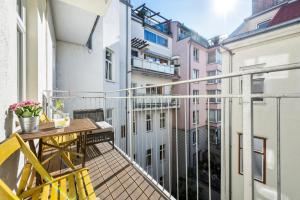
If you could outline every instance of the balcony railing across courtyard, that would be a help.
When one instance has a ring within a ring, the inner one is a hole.
[[[282,184],[282,155],[285,151],[281,150],[281,131],[280,126],[286,126],[281,119],[281,107],[286,107],[292,103],[299,105],[300,93],[291,93],[287,85],[287,93],[265,94],[267,93],[252,94],[251,89],[253,74],[270,74],[282,72],[297,71],[299,74],[300,63],[291,64],[251,70],[184,81],[173,82],[164,84],[101,92],[97,91],[72,92],[68,91],[44,91],[44,104],[49,116],[57,100],[63,101],[65,112],[72,114],[74,110],[95,109],[103,109],[105,120],[114,127],[115,137],[115,145],[120,152],[125,155],[133,166],[155,185],[160,192],[170,199],[229,199],[234,183],[236,174],[231,174],[234,162],[231,154],[235,150],[231,148],[234,142],[232,127],[238,127],[243,134],[242,140],[243,148],[241,163],[244,169],[240,184],[247,185],[247,191],[243,191],[243,199],[256,199],[258,189],[253,181],[257,174],[256,170],[263,169],[253,157],[254,138],[253,131],[256,127],[254,123],[256,115],[274,116],[272,127],[277,127],[274,134],[276,146],[273,153],[274,159],[273,165],[277,170],[272,178],[277,187],[274,193],[274,199],[280,199]],[[197,95],[183,94],[162,95],[143,93],[147,88],[152,88],[148,91],[160,91],[163,87],[171,88],[180,85],[185,85],[188,91],[190,83],[205,82],[212,80],[222,80],[222,84],[229,84],[238,83],[243,79],[243,89],[214,95],[201,94]],[[213,98],[221,99],[221,126],[210,123],[210,109],[210,101]],[[255,101],[259,98],[263,99],[265,104],[273,109],[260,109],[262,104]],[[284,115],[296,115],[291,110]],[[226,160],[221,162],[221,155],[227,155],[222,158]],[[224,174],[221,180],[221,168]],[[296,121],[297,117],[288,120]],[[255,170],[251,166],[256,166]]]
[[[163,64],[147,60],[136,57],[133,57],[132,60],[132,67],[145,70],[149,70],[155,72],[162,73],[170,75],[175,75],[175,68],[173,65]]]

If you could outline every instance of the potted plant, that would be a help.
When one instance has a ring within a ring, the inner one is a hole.
[[[42,110],[42,108],[39,102],[36,102],[31,100],[28,100],[10,105],[9,109],[15,113],[18,116],[22,131],[23,132],[35,132],[38,130],[39,126],[39,117]]]

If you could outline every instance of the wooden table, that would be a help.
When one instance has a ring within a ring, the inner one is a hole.
[[[40,124],[39,131],[32,133],[26,133],[20,134],[23,140],[29,142],[30,147],[37,156],[41,162],[41,155],[42,145],[46,145],[51,147],[57,149],[63,160],[70,168],[75,169],[73,164],[66,154],[67,153],[82,157],[82,167],[85,167],[86,153],[86,135],[93,132],[91,131],[99,130],[99,128],[91,119],[85,118],[87,119],[75,119],[70,121],[70,126],[65,128],[55,128],[53,122],[46,123]],[[62,136],[67,135],[74,134],[78,134],[76,140],[80,140],[81,153],[80,153],[67,149],[75,140],[67,142],[64,146],[61,146],[54,138],[58,136]],[[35,139],[39,139],[39,152],[37,153],[33,142]],[[42,138],[50,138],[51,143],[43,142]]]

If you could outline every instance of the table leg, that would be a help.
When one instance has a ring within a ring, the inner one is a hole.
[[[29,140],[28,142],[31,150],[35,155],[36,156],[37,156],[36,147],[35,149],[34,141],[33,140]]]
[[[41,164],[42,160],[42,152],[43,148],[42,150],[43,146],[42,139],[39,139],[39,146],[38,153],[37,157]],[[42,183],[41,177],[39,173],[36,173],[36,179],[37,185],[38,185]]]

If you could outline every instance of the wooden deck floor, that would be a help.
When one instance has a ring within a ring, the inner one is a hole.
[[[99,144],[90,146],[87,150],[87,160],[86,165],[89,169],[89,173],[93,184],[96,195],[98,197],[102,200],[103,199],[115,199],[122,200],[133,199],[131,200],[140,199],[149,199],[153,200],[160,199],[167,199],[162,194],[158,188],[154,185],[145,177],[117,150],[112,148],[112,146],[108,143],[101,143]]]

